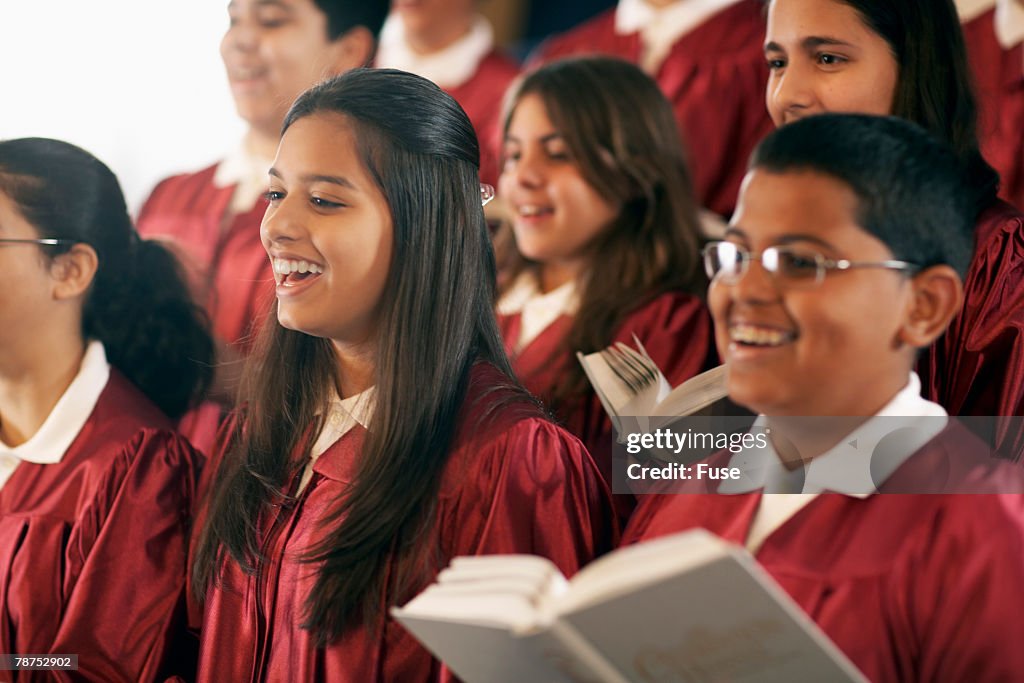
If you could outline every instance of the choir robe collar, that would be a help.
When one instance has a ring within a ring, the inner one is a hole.
[[[718,489],[719,493],[746,493],[761,489],[768,493],[803,493],[818,494],[826,491],[861,498],[877,493],[876,484],[881,484],[912,455],[941,432],[947,425],[947,413],[941,406],[920,396],[921,383],[916,374],[912,372],[906,385],[881,410],[842,439],[830,450],[814,459],[804,468],[798,468],[792,472],[786,469],[768,440],[767,449],[743,450],[731,456],[729,467],[739,467],[746,476],[736,480],[725,480]],[[896,424],[906,431],[906,438],[901,439],[899,451],[892,453],[882,462],[875,455],[876,446],[891,433]],[[755,427],[768,424],[763,414],[755,423]],[[751,461],[763,466],[750,467]]]
[[[494,49],[494,38],[492,26],[482,15],[476,17],[468,33],[443,49],[430,54],[418,54],[407,43],[404,22],[393,12],[386,20],[381,32],[376,64],[380,68],[394,68],[421,76],[446,89],[456,88],[469,81],[477,71],[480,64]]]
[[[916,373],[911,372],[907,385],[873,417],[842,439],[829,451],[813,459],[807,467],[790,471],[785,468],[768,441],[768,449],[738,452],[731,457],[729,467],[740,467],[745,476],[737,480],[725,480],[718,488],[718,494],[746,494],[761,492],[767,495],[742,496],[756,506],[746,535],[740,535],[749,551],[756,552],[771,534],[824,492],[838,493],[852,498],[866,499],[906,461],[946,428],[948,413],[939,405],[920,397],[921,385]],[[888,452],[884,460],[872,457],[880,441],[893,432],[895,418],[901,418],[898,424],[902,433],[898,451]],[[764,416],[760,416],[754,426],[765,425]]]
[[[663,8],[653,7],[643,0],[619,0],[615,13],[615,32],[621,36],[639,32],[643,48],[642,67],[648,73],[655,73],[677,40],[690,32],[713,15],[736,3],[740,0],[678,0]]]
[[[88,343],[78,373],[58,401],[38,431],[27,441],[15,447],[9,447],[0,440],[0,455],[12,456],[20,460],[37,464],[58,464],[92,413],[110,377],[110,369],[103,344],[95,340]],[[11,472],[0,473],[0,487]]]
[[[231,213],[238,214],[244,213],[253,209],[266,191],[268,183],[268,172],[274,160],[262,157],[252,152],[243,140],[235,148],[231,150],[217,166],[213,178],[213,185],[218,188],[227,188],[235,186],[229,206]]]
[[[338,481],[349,482],[354,479],[355,468],[363,437],[373,415],[375,406],[375,386],[358,394],[342,399],[335,393],[327,409],[323,426],[310,454],[311,458],[300,481],[299,490],[303,490],[314,472]],[[330,451],[327,457],[320,457]]]
[[[502,296],[497,305],[498,314],[509,316],[519,314],[520,318],[519,336],[512,347],[517,352],[525,348],[553,323],[563,315],[572,316],[577,312],[579,305],[578,289],[574,280],[570,281],[547,293],[541,293],[536,273],[528,270],[520,274],[508,291]]]
[[[968,23],[994,8],[994,27],[996,36],[1000,45],[1004,50],[1008,50],[1024,42],[1024,8],[1015,0],[956,0],[956,6],[961,23]]]

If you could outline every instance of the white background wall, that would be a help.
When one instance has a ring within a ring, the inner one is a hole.
[[[218,51],[220,38],[227,25],[226,0],[0,0],[0,138],[43,136],[63,139],[86,148],[112,167],[120,179],[131,208],[135,212],[157,180],[174,172],[197,169],[214,161],[236,144],[244,129],[234,111]]]

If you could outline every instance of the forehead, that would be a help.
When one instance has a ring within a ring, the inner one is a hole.
[[[354,127],[345,116],[334,113],[315,113],[298,119],[291,124],[282,137],[274,164],[275,169],[282,172],[303,173],[325,173],[329,170],[365,173],[356,140]]]
[[[509,134],[517,137],[533,135],[546,135],[556,131],[551,119],[547,106],[540,94],[532,92],[523,96],[516,104],[509,121]]]
[[[826,37],[856,44],[877,36],[864,23],[860,15],[852,6],[837,0],[772,0],[768,7],[766,39],[767,43],[775,42],[781,45],[799,42],[808,37]]]
[[[751,243],[768,245],[793,239],[798,236],[806,236],[838,246],[863,237],[875,239],[859,226],[857,218],[858,200],[852,189],[840,180],[815,171],[770,172],[763,169],[755,169],[747,174],[742,185],[737,208],[730,222],[730,227],[740,230]]]

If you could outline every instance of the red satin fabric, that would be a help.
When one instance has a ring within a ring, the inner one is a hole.
[[[769,535],[754,557],[874,683],[926,681],[1006,682],[1020,680],[1024,667],[1024,625],[1020,618],[1024,605],[1020,587],[1024,581],[1024,495],[1005,493],[998,495],[874,495],[862,500],[837,494],[822,494]],[[700,526],[740,545],[745,541],[760,502],[760,492],[738,495],[643,495],[622,542],[633,543]],[[1016,466],[987,457],[986,446],[959,426],[947,429],[908,460],[896,473],[939,471],[952,460],[972,471],[978,489],[994,493],[1024,490],[1024,474]]]
[[[58,673],[41,671],[0,672],[1,681],[87,680],[107,683],[157,680],[168,652],[170,636],[178,624],[185,577],[188,527],[201,457],[179,436],[170,431],[169,422],[153,404],[114,370],[96,408],[60,463],[43,465],[22,462],[0,492],[0,652],[26,654],[79,654],[79,671]]]
[[[945,334],[920,357],[917,370],[922,377],[922,392],[925,397],[941,404],[951,415],[1008,416],[1024,416],[1024,215],[1001,200],[982,213],[976,225],[974,253],[964,283],[965,303]],[[1009,423],[999,426],[995,445],[1005,456],[1019,460],[1024,449],[1024,434]]]
[[[198,172],[171,177],[158,184],[140,212],[137,229],[145,238],[171,239],[200,300],[208,311],[215,337],[234,346],[243,356],[250,349],[253,336],[266,316],[274,294],[272,269],[258,234],[267,203],[261,199],[250,211],[232,216],[227,211],[235,186],[220,188],[213,184],[216,165]],[[221,405],[207,402],[185,416],[178,427],[202,452],[211,452],[222,416]]]
[[[508,395],[502,375],[491,366],[479,365],[474,368],[454,443],[441,483],[435,543],[439,551],[438,570],[454,556],[497,553],[532,553],[548,557],[567,575],[610,547],[616,537],[607,492],[591,459],[577,440],[542,418],[534,406],[501,405]],[[224,564],[220,585],[210,588],[202,630],[199,681],[330,681],[360,683],[371,681],[452,681],[451,675],[398,624],[389,618],[375,624],[384,634],[374,637],[367,628],[354,628],[326,648],[316,648],[308,632],[298,627],[303,604],[315,580],[315,568],[294,559],[324,535],[319,522],[344,494],[355,472],[365,431],[357,425],[324,453],[315,463],[313,478],[294,506],[279,508],[262,520],[264,552],[269,559],[254,578],[244,575],[233,561]],[[382,607],[393,605],[399,596],[383,594]]]
[[[1024,47],[1020,44],[1008,50],[1003,49],[994,34],[994,9],[984,13],[962,26],[974,78],[980,111],[979,124],[979,136],[984,156],[1001,175],[1000,197],[1018,207],[1024,207]]]
[[[634,335],[638,338],[661,369],[670,384],[675,386],[715,364],[716,357],[712,340],[712,325],[707,309],[698,298],[679,292],[669,292],[656,297],[629,315],[609,343],[622,342],[635,347]],[[498,316],[499,326],[517,376],[527,389],[546,402],[568,368],[578,363],[574,350],[564,348],[565,340],[573,321],[571,316],[561,316],[518,353],[514,349],[520,330],[520,314]],[[611,422],[595,392],[590,391],[584,399],[560,411],[556,416],[569,431],[581,439],[595,460],[606,482],[611,483],[613,431]],[[624,522],[632,508],[631,496],[615,495],[619,517]]]
[[[764,103],[768,73],[762,49],[766,27],[760,0],[743,0],[712,16],[676,42],[654,77],[674,108],[688,157],[697,197],[703,205],[727,218],[733,212],[748,159],[755,146],[773,127]],[[614,31],[614,9],[610,9],[585,23],[542,44],[527,66],[531,68],[567,56],[587,54],[608,54],[639,64],[641,46],[639,34],[619,35]]]
[[[480,181],[496,187],[499,171],[502,120],[502,99],[506,90],[519,72],[519,68],[513,61],[497,51],[493,51],[482,60],[473,76],[466,82],[456,87],[446,89],[468,114],[479,139],[481,158],[480,169]]]

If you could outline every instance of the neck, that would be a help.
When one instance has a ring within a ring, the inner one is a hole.
[[[474,16],[467,16],[454,21],[439,22],[439,27],[434,30],[420,33],[406,31],[406,41],[409,47],[418,55],[429,55],[440,51],[452,45],[469,33],[473,25]]]
[[[243,143],[248,151],[252,154],[260,158],[271,159],[275,157],[279,140],[279,127],[273,131],[265,130],[255,127],[250,127],[244,138]]]
[[[74,379],[80,368],[85,348],[84,342],[78,334],[65,335],[31,335],[31,342],[18,349],[4,349],[0,363],[0,441],[11,447],[18,446],[29,439],[37,432]]]
[[[569,282],[577,279],[582,269],[578,263],[546,263],[541,266],[539,273],[539,283],[542,293],[546,294]]]
[[[337,385],[339,396],[344,399],[359,394],[374,385],[376,364],[373,354],[366,345],[347,345],[334,341],[334,345],[337,362]]]

